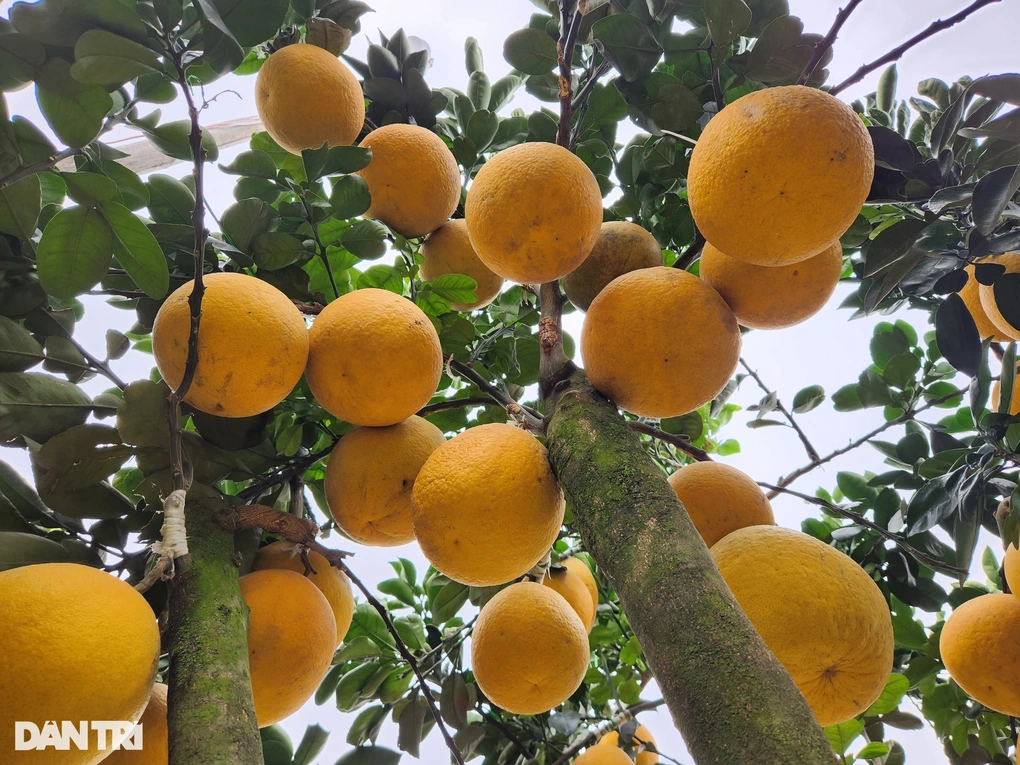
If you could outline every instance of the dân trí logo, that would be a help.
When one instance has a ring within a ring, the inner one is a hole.
[[[91,739],[96,749],[100,751],[121,749],[130,750],[141,750],[143,746],[142,725],[127,721],[63,721],[59,724],[55,721],[46,721],[40,728],[36,723],[28,721],[15,721],[15,751],[55,749],[57,751],[69,751],[74,747],[81,751],[90,749],[90,732],[94,734]]]

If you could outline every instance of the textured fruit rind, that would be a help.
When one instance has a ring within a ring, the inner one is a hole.
[[[1010,339],[1020,340],[1020,328],[1010,324],[999,308],[994,295],[994,285],[987,285],[979,284],[978,289],[981,305],[988,319],[1000,333]],[[985,262],[1005,266],[1005,273],[1020,273],[1020,253],[1007,253],[985,258]]]
[[[503,278],[495,274],[480,260],[471,243],[465,219],[455,219],[446,222],[426,237],[421,248],[423,259],[418,274],[422,280],[430,281],[446,274],[462,274],[476,280],[475,300],[468,303],[452,302],[451,307],[458,311],[475,310],[489,305],[499,293],[503,284]]]
[[[654,236],[642,227],[627,221],[610,221],[602,224],[599,237],[591,252],[580,265],[562,279],[563,290],[573,305],[586,311],[594,298],[614,279],[633,270],[664,265],[662,250]]]
[[[770,502],[757,484],[752,478],[736,468],[722,463],[704,461],[688,465],[673,473],[668,480],[708,547],[712,546],[731,532],[751,525],[775,525],[775,519]]]

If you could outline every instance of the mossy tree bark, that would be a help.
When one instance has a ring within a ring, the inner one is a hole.
[[[261,742],[254,711],[247,651],[248,609],[242,597],[238,583],[238,567],[234,562],[234,536],[215,522],[217,510],[193,500],[186,509],[190,558],[170,583],[170,603],[167,642],[169,649],[168,689],[169,765],[252,765],[263,761]]]
[[[580,371],[575,371],[546,396],[549,418],[547,440],[551,460],[569,501],[584,545],[611,580],[676,723],[698,765],[732,765],[739,762],[760,765],[831,765],[836,757],[806,702],[786,670],[770,652],[734,600],[690,518],[660,471],[612,404],[594,390]]]

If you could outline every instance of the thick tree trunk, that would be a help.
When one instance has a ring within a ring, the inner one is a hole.
[[[257,765],[263,762],[261,742],[254,712],[249,672],[247,642],[248,609],[240,593],[233,535],[215,523],[216,510],[195,502],[187,506],[187,525],[190,562],[170,583],[170,599],[167,643],[169,647],[169,765]]]
[[[612,404],[594,390],[579,371],[560,384],[546,436],[551,459],[569,502],[585,546],[610,579],[655,675],[669,709],[698,765],[832,765],[836,757],[806,702],[784,668],[768,650],[729,592],[697,530],[661,473]]]

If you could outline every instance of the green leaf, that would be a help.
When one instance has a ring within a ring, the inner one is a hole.
[[[368,603],[359,603],[356,607],[351,626],[347,635],[348,640],[353,640],[360,636],[366,636],[370,638],[378,645],[395,647],[395,642],[392,636],[388,631],[382,618],[372,605]]]
[[[161,223],[190,225],[195,203],[195,197],[191,189],[182,182],[170,176],[161,174],[151,174],[146,184],[149,194],[148,210],[154,221]]]
[[[418,651],[428,647],[424,624],[420,616],[413,613],[400,616],[393,620],[394,627],[401,638],[411,651]]]
[[[709,32],[714,44],[718,46],[726,46],[734,40],[750,25],[752,17],[751,10],[743,0],[701,0]]]
[[[324,49],[337,56],[346,51],[350,44],[352,37],[352,32],[328,18],[317,16],[307,20],[305,42]]]
[[[704,115],[704,109],[698,97],[688,88],[681,84],[667,84],[659,88],[657,97],[658,101],[651,106],[651,115],[659,129],[674,131],[684,130],[695,124]]]
[[[936,343],[944,358],[956,369],[970,376],[977,374],[981,359],[981,342],[975,322],[959,293],[952,293],[946,297],[937,310],[935,320]]]
[[[825,727],[824,732],[830,743],[839,755],[846,752],[857,737],[863,732],[864,726],[863,721],[856,719],[852,719],[842,723]]]
[[[92,410],[91,400],[76,385],[39,373],[12,373],[0,373],[0,442],[7,442],[26,437],[41,443],[47,441],[50,437],[84,421]]]
[[[307,726],[294,756],[293,765],[312,765],[318,755],[322,751],[330,733],[316,724]]]
[[[268,232],[255,237],[252,242],[252,253],[255,263],[261,268],[268,270],[278,270],[296,262],[308,253],[301,240],[289,234],[281,232]]]
[[[492,83],[489,104],[489,110],[495,113],[503,106],[509,103],[514,93],[523,83],[523,78],[513,74],[509,74]]]
[[[119,85],[147,72],[161,70],[159,58],[152,50],[129,39],[103,30],[93,29],[85,32],[77,41],[74,48],[75,63],[71,66],[70,73],[78,81],[88,85]]]
[[[50,335],[45,342],[46,358],[42,365],[45,371],[58,373],[66,375],[71,382],[77,383],[90,372],[90,365],[76,345],[67,338],[60,335]]]
[[[103,202],[100,208],[113,233],[115,253],[118,261],[138,287],[150,297],[161,300],[167,293],[169,288],[169,272],[166,259],[156,239],[140,219],[124,206],[114,202]]]
[[[341,665],[349,661],[367,658],[374,658],[382,655],[379,647],[375,641],[370,637],[363,635],[349,640],[345,640],[342,646],[334,657],[333,662],[336,665]]]
[[[350,219],[362,214],[370,208],[371,198],[367,182],[361,177],[356,175],[343,175],[334,181],[329,200],[335,217],[339,219]]]
[[[989,580],[998,586],[1000,583],[1000,566],[995,554],[990,547],[986,546],[982,556],[982,567],[985,574]]]
[[[536,29],[526,28],[514,32],[507,38],[504,44],[503,54],[506,61],[517,70],[529,75],[543,75],[553,70],[557,64],[557,50],[556,43],[547,33]]]
[[[141,42],[146,40],[147,30],[139,14],[126,4],[117,0],[89,0],[85,3],[72,0],[43,0],[36,3],[15,3],[10,10],[10,21],[18,31],[45,44],[63,47],[73,47],[78,37],[90,28],[102,28]]]
[[[819,385],[814,385],[805,388],[797,392],[794,397],[792,407],[792,411],[798,414],[807,413],[818,407],[825,399],[825,392],[823,387]]]
[[[307,179],[315,180],[321,177],[341,173],[352,173],[367,167],[372,157],[372,151],[370,147],[351,146],[337,146],[331,148],[325,146],[315,149],[305,149],[301,153]]]
[[[112,260],[113,250],[113,235],[110,227],[98,210],[79,206],[59,211],[48,223],[38,246],[37,260],[40,283],[49,295],[64,299],[71,298],[88,290],[100,281],[106,274]]]
[[[266,152],[258,150],[250,150],[238,154],[229,165],[218,164],[219,169],[228,174],[248,176],[275,180],[277,176],[277,169],[271,157]]]
[[[358,289],[371,288],[383,289],[403,295],[403,278],[392,266],[384,265],[376,265],[370,267],[360,274],[358,281]]]
[[[779,84],[796,81],[813,53],[813,46],[804,44],[803,36],[804,30],[803,22],[797,16],[781,15],[771,21],[761,33],[750,52],[747,61],[747,76],[764,83]]]
[[[156,447],[167,448],[169,431],[166,414],[167,410],[166,398],[169,393],[168,387],[163,383],[157,383],[147,380],[140,380],[131,383],[125,388],[122,402],[117,410],[116,425],[121,438],[125,443],[141,447]]]
[[[637,17],[629,14],[615,14],[596,21],[592,27],[592,34],[605,48],[605,56],[621,74],[624,80],[633,82],[651,71],[662,55],[662,50],[652,33],[649,27],[639,21]]]
[[[172,158],[185,161],[192,161],[192,155],[190,143],[191,124],[190,120],[180,120],[162,124],[148,130],[142,125],[134,123],[142,129],[146,137],[158,151]],[[213,134],[208,130],[204,130],[202,134],[202,145],[206,153],[206,161],[215,162],[219,153]]]
[[[398,752],[379,746],[367,746],[354,749],[341,757],[334,765],[398,765],[402,755]]]
[[[214,23],[222,31],[228,31],[241,47],[252,47],[274,37],[282,24],[288,9],[288,3],[277,0],[200,0],[199,4],[203,12],[210,21],[214,10],[222,24]]]
[[[891,751],[889,745],[880,741],[874,741],[869,743],[858,752],[856,758],[858,760],[870,760],[882,757]]]
[[[0,189],[0,232],[13,235],[24,241],[30,241],[36,229],[41,207],[41,188],[39,175],[30,175]]]
[[[434,292],[452,303],[473,303],[476,299],[477,282],[470,277],[460,274],[445,274],[428,283]]]
[[[0,35],[0,89],[7,90],[14,90],[24,84],[33,80],[36,71],[44,62],[46,58],[46,51],[40,43],[22,34],[12,33]],[[7,117],[5,113],[3,118],[6,122]]]
[[[468,600],[470,587],[457,582],[450,581],[443,586],[436,595],[430,607],[433,622],[437,624],[443,624],[452,619]]]
[[[116,199],[119,195],[119,190],[115,182],[110,178],[102,174],[82,171],[78,171],[71,173],[67,173],[62,176],[66,184],[68,195],[73,201],[86,206],[93,206],[99,202]]]
[[[42,348],[29,332],[19,324],[4,316],[0,316],[0,372],[22,372],[41,362],[43,358]]]
[[[222,215],[220,221],[223,232],[234,246],[243,252],[250,253],[254,239],[268,231],[271,221],[279,216],[278,212],[268,204],[260,199],[251,198],[242,200],[228,207]]]
[[[263,728],[259,731],[262,743],[264,765],[292,765],[293,755],[293,745],[285,730],[277,723]]]
[[[71,557],[67,549],[57,542],[34,534],[18,532],[5,531],[0,533],[0,571],[4,571],[27,565],[42,563],[71,561]]]
[[[1020,187],[1020,165],[1011,165],[994,170],[978,180],[973,190],[972,205],[974,224],[978,231],[986,236],[991,235],[997,226],[1005,208]]]
[[[908,678],[901,674],[894,673],[889,677],[883,690],[878,699],[865,711],[865,716],[883,715],[896,709],[911,686]]]
[[[33,461],[38,491],[43,495],[72,491],[94,485],[104,480],[121,468],[134,454],[134,449],[123,444],[117,430],[110,426],[95,424],[83,424],[74,426],[48,440],[34,456]]]
[[[385,253],[387,248],[386,241],[388,230],[384,225],[374,220],[362,220],[355,223],[341,235],[339,243],[357,257],[363,260],[373,260],[379,258]]]
[[[105,116],[113,107],[113,100],[103,87],[83,84],[72,77],[70,71],[71,63],[59,58],[49,58],[39,71],[36,86],[37,101],[42,112],[53,131],[62,142],[73,148],[82,148],[99,135]]]

